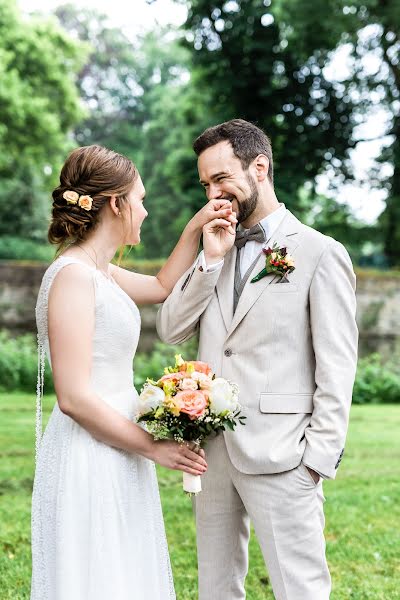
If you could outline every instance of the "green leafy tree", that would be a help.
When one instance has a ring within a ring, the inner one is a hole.
[[[260,125],[272,139],[276,176],[275,184],[280,197],[294,210],[301,210],[298,193],[306,181],[314,184],[315,177],[329,165],[336,162],[341,164],[347,159],[353,124],[351,99],[344,96],[335,84],[326,78],[324,71],[328,53],[318,50],[318,41],[301,54],[296,44],[290,42],[290,27],[282,28],[269,3],[252,0],[223,1],[193,0],[189,4],[189,11],[186,26],[194,64],[199,74],[199,81],[203,89],[210,87],[215,118],[224,120],[235,117],[245,118]]]
[[[0,175],[2,183],[0,193],[0,233],[42,239],[46,226],[45,216],[48,212],[48,197],[44,190],[48,186],[53,172],[57,169],[71,144],[69,133],[83,115],[75,83],[75,74],[83,58],[83,48],[68,37],[54,21],[37,18],[22,19],[13,0],[0,0],[0,112],[2,117],[0,127]]]
[[[199,98],[205,93],[210,100],[206,106],[209,124],[235,117],[246,118],[260,125],[272,137],[275,168],[275,184],[279,197],[302,218],[309,221],[320,203],[318,220],[314,225],[346,242],[351,239],[353,229],[358,242],[353,256],[359,256],[365,242],[372,238],[377,245],[383,238],[381,229],[358,223],[343,204],[330,201],[315,196],[316,176],[322,173],[332,174],[338,187],[354,178],[349,153],[361,141],[357,128],[378,103],[385,107],[389,116],[387,132],[389,143],[379,160],[392,166],[392,171],[380,169],[379,164],[367,183],[386,187],[388,191],[387,208],[380,220],[385,229],[385,251],[392,265],[399,261],[399,210],[398,143],[399,85],[398,58],[399,43],[397,33],[400,5],[396,0],[368,0],[348,3],[344,0],[329,0],[317,2],[313,0],[233,0],[227,1],[191,0],[187,3],[186,40],[191,51]],[[328,79],[326,68],[338,48],[347,49],[352,57],[350,74],[339,81]],[[365,60],[371,52],[381,57],[383,67],[372,74],[364,71]],[[332,228],[332,213],[336,224]]]
[[[95,11],[76,8],[70,4],[57,8],[56,14],[62,26],[72,35],[91,46],[92,50],[78,76],[80,94],[88,109],[88,116],[75,130],[76,139],[81,144],[99,143],[129,156],[138,166],[147,190],[146,205],[150,214],[143,227],[144,246],[134,247],[133,254],[150,258],[167,256],[174,246],[186,222],[204,201],[198,182],[195,159],[191,146],[192,141],[205,121],[200,118],[202,106],[189,78],[190,54],[178,42],[179,33],[167,28],[148,32],[131,41],[118,29],[110,27],[106,17]]]
[[[400,265],[400,2],[396,0],[325,0],[317,3],[310,0],[274,0],[273,6],[287,33],[288,41],[296,46],[298,52],[305,56],[310,54],[310,44],[325,54],[340,46],[346,48],[352,72],[339,83],[343,97],[351,98],[353,105],[352,145],[363,140],[355,128],[378,108],[386,113],[385,131],[379,134],[383,141],[382,150],[375,167],[369,174],[369,184],[387,190],[386,208],[379,221],[383,231],[385,253],[390,265]],[[340,172],[341,165],[333,165]],[[367,136],[367,140],[375,138]]]

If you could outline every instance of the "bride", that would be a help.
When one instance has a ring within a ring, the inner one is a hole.
[[[61,170],[60,184],[54,191],[49,241],[58,245],[58,256],[45,273],[39,293],[36,310],[39,348],[36,466],[32,503],[32,577],[31,600],[169,600],[175,597],[154,463],[196,475],[204,473],[207,467],[203,451],[195,453],[188,447],[169,440],[157,441],[132,420],[138,397],[133,384],[132,364],[140,332],[140,317],[137,305],[162,303],[169,294],[177,281],[195,260],[201,233],[225,230],[234,235],[235,216],[227,200],[211,201],[189,221],[175,249],[157,276],[152,277],[115,268],[110,264],[119,246],[140,243],[140,227],[147,214],[144,204],[145,191],[137,168],[126,157],[99,146],[88,146],[74,150]],[[43,437],[41,433],[41,403],[45,354],[51,363],[57,400]],[[129,295],[117,284],[122,282]]]

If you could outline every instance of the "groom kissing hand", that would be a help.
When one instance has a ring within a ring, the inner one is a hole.
[[[206,224],[203,228],[203,244],[204,258],[207,265],[212,265],[221,261],[225,255],[232,247],[235,241],[235,234],[234,223],[229,227],[221,227],[217,219]]]
[[[199,572],[199,600],[244,600],[244,583],[248,568],[248,540],[252,521],[267,567],[276,600],[329,600],[331,581],[325,555],[322,479],[334,479],[343,456],[356,366],[358,333],[355,318],[355,277],[348,253],[340,243],[301,223],[275,196],[271,143],[266,134],[252,123],[237,119],[207,129],[194,142],[200,179],[209,200],[230,201],[238,222],[236,233],[213,223],[203,226],[203,250],[159,310],[157,325],[160,338],[167,343],[180,343],[199,333],[199,360],[207,362],[215,373],[238,384],[242,408],[246,416],[246,425],[210,439],[206,448],[208,471],[203,477],[203,491],[195,499]]]

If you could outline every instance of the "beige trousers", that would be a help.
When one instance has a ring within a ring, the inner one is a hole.
[[[292,470],[277,474],[259,475],[247,475],[236,470],[229,458],[222,434],[208,442],[206,449],[208,471],[202,478],[203,491],[195,498],[199,576],[199,600],[241,600],[245,599],[244,582],[248,568],[248,546],[250,526],[252,522],[263,554],[276,600],[329,600],[331,582],[325,554],[324,524],[322,482],[315,484],[308,470],[302,463]]]

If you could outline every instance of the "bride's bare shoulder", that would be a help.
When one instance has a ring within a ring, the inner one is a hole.
[[[61,305],[65,305],[66,303],[75,305],[83,300],[89,301],[94,295],[94,288],[93,281],[94,271],[86,265],[82,263],[73,262],[69,262],[64,265],[60,265],[52,283],[49,294],[49,309],[51,304],[56,302]]]

